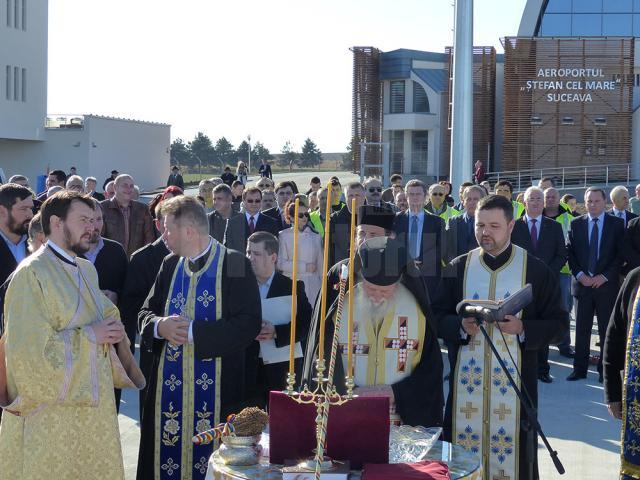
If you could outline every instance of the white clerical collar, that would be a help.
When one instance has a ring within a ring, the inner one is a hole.
[[[47,247],[48,246],[57,253],[64,258],[70,262],[74,264],[76,264],[75,258],[70,255],[63,249],[55,243],[50,239],[48,239],[46,243]]]
[[[208,253],[211,248],[213,244],[213,238],[209,236],[209,241],[208,245],[201,253],[194,257],[189,257],[190,262],[195,262],[199,259],[201,258]]]
[[[496,253],[495,255],[483,250],[483,253],[495,259],[507,250],[511,244],[510,241],[503,247],[500,252]]]

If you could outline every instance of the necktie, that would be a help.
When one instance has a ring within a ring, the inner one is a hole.
[[[412,218],[409,235],[410,247],[410,254],[413,259],[417,259],[419,255],[418,250],[418,225],[417,216],[413,214]]]
[[[531,219],[532,224],[530,232],[531,238],[532,247],[535,252],[537,250],[538,232],[536,224],[537,220],[538,219]]]
[[[252,215],[250,218],[249,224],[249,228],[250,234],[253,234],[255,230],[255,223],[254,218]]]
[[[626,220],[624,214],[624,212],[623,211],[619,211],[617,214],[618,217],[624,220],[623,221],[625,224],[625,228],[626,226]]]
[[[589,250],[588,269],[590,274],[593,275],[595,274],[598,257],[598,239],[599,233],[598,222],[598,218],[593,218],[593,225],[590,238],[589,246]]]

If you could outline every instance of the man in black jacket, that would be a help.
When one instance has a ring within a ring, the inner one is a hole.
[[[586,378],[588,369],[591,332],[594,313],[597,317],[598,331],[600,342],[600,359],[598,363],[599,382],[602,382],[602,349],[604,345],[606,330],[618,290],[621,260],[621,246],[624,233],[624,224],[622,220],[605,212],[606,195],[603,189],[591,187],[585,191],[585,201],[588,213],[572,221],[567,245],[569,264],[573,276],[572,283],[572,293],[576,301],[576,338],[573,371],[566,380],[573,381]]]
[[[461,196],[461,205],[463,209],[463,214],[450,218],[447,224],[447,230],[448,262],[459,256],[467,253],[471,250],[478,247],[477,241],[475,237],[474,225],[475,211],[478,203],[486,194],[485,190],[480,186],[471,184],[464,189]]]
[[[164,222],[159,204],[156,209],[155,225],[161,237],[133,253],[130,260],[124,285],[122,297],[119,305],[123,322],[128,335],[133,332],[134,339],[138,330],[138,314],[153,285],[164,258],[171,253],[167,247],[162,236],[164,232]],[[140,343],[140,368],[148,383],[139,393],[139,402],[140,418],[142,418],[142,411],[149,383],[149,376],[153,359],[153,351],[147,345]]]
[[[291,226],[286,221],[284,209],[288,201],[292,199],[294,195],[294,185],[289,181],[284,181],[277,184],[275,188],[275,191],[277,206],[262,211],[262,214],[271,217],[277,222],[278,232]]]
[[[269,392],[285,390],[289,365],[290,323],[274,324],[271,309],[268,305],[271,298],[286,297],[289,303],[291,299],[293,281],[289,278],[276,271],[276,267],[279,248],[278,239],[268,232],[256,232],[248,238],[247,255],[257,280],[262,306],[262,328],[255,341],[247,349],[247,395],[260,407],[268,406]],[[304,349],[311,319],[311,306],[306,296],[303,282],[299,280],[297,284],[296,343],[296,354],[295,367],[298,383],[302,367]],[[276,347],[280,353],[280,357],[272,358]],[[255,374],[250,371],[255,367]]]
[[[329,264],[332,265],[344,259],[348,258],[349,253],[350,243],[351,207],[352,199],[356,199],[356,213],[361,206],[365,204],[366,199],[363,185],[358,182],[353,182],[346,186],[346,195],[347,205],[338,211],[331,214],[330,221],[330,241]],[[332,190],[332,204],[334,203],[336,192]],[[326,211],[326,205],[320,205],[320,208]]]
[[[539,187],[529,187],[524,194],[525,215],[516,220],[514,226],[511,237],[512,243],[525,249],[529,254],[538,258],[549,268],[559,281],[560,270],[566,262],[567,255],[562,227],[558,222],[543,216],[544,204],[544,193]],[[538,350],[538,378],[545,383],[551,383],[550,368],[548,361],[549,345],[547,344]]]
[[[176,186],[183,190],[184,190],[184,181],[182,175],[180,174],[180,170],[178,166],[174,165],[171,170],[171,173],[167,181],[167,187],[172,186]]]

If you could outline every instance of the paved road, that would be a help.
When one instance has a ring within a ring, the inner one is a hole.
[[[568,480],[607,480],[617,478],[616,472],[619,466],[620,422],[612,419],[609,415],[603,402],[603,387],[597,381],[597,374],[592,367],[587,381],[567,382],[565,379],[571,371],[571,366],[565,358],[559,356],[557,349],[550,352],[551,374],[556,378],[552,384],[539,384],[539,405],[540,421],[553,448],[558,451],[567,472],[562,478],[558,475],[546,451],[540,441],[539,454],[540,476],[543,480],[561,478]],[[135,480],[135,474],[139,437],[137,392],[124,391],[119,419],[127,480]],[[444,365],[448,364],[447,357],[443,356]]]

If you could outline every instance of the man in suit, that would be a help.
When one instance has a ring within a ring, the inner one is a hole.
[[[346,186],[346,195],[347,205],[338,211],[331,214],[330,223],[330,252],[329,265],[333,265],[349,256],[351,215],[356,213],[351,212],[351,205],[352,199],[356,199],[356,207],[355,212],[358,212],[359,207],[365,204],[366,199],[364,186],[358,182],[352,182]],[[332,205],[338,194],[332,188]],[[320,209],[326,211],[326,203],[320,205]]]
[[[233,196],[231,188],[225,184],[215,186],[212,192],[213,200],[213,211],[207,214],[210,228],[210,235],[219,242],[224,244],[226,236],[228,221],[232,216],[239,215],[234,212],[233,207]]]
[[[479,200],[486,196],[485,190],[481,187],[477,185],[471,184],[464,189],[460,197],[462,200],[461,205],[464,212],[460,215],[450,218],[447,227],[447,234],[448,256],[447,260],[450,261],[459,256],[467,253],[471,250],[478,247],[477,241],[475,237],[474,221],[476,208]]]
[[[250,235],[259,231],[265,231],[277,236],[279,231],[276,220],[260,212],[262,193],[259,188],[255,187],[247,188],[243,193],[243,197],[244,213],[230,218],[228,222],[225,247],[242,252],[246,252],[247,241]]]
[[[180,174],[180,170],[178,166],[174,165],[171,170],[170,176],[168,178],[167,182],[167,186],[176,186],[183,190],[184,190],[184,181],[182,175]]]
[[[152,242],[156,239],[153,223],[148,207],[143,203],[133,199],[135,187],[133,178],[127,174],[122,174],[115,179],[115,196],[109,200],[105,200],[100,203],[103,211],[104,225],[102,235],[121,244],[129,256],[138,249]]]
[[[262,329],[254,342],[247,349],[246,375],[248,396],[252,399],[254,403],[262,407],[268,404],[269,392],[273,390],[282,391],[286,386],[286,376],[289,366],[287,353],[287,361],[272,363],[266,362],[259,356],[260,350],[260,342],[274,340],[276,348],[288,348],[290,344],[290,323],[281,325],[275,325],[269,321],[269,309],[262,307]],[[264,303],[266,299],[288,296],[292,295],[292,280],[276,271],[279,243],[275,236],[267,232],[256,232],[249,237],[246,254],[250,262],[258,283],[261,301]],[[311,319],[312,308],[306,296],[303,282],[299,280],[297,286],[296,343],[306,340]],[[298,380],[302,367],[303,358],[301,356],[295,359],[295,364]],[[305,345],[302,343],[300,352],[304,351]]]
[[[33,217],[33,192],[27,188],[11,182],[0,186],[0,284],[1,286],[17,266],[28,254],[27,243],[29,223]]]
[[[277,204],[275,207],[262,211],[263,214],[276,220],[278,227],[278,232],[291,226],[286,222],[284,210],[286,204],[293,198],[294,192],[294,187],[291,181],[284,181],[276,184],[275,191]]]
[[[598,363],[599,382],[602,382],[602,349],[604,345],[606,329],[618,291],[621,260],[622,241],[624,234],[624,221],[605,212],[606,194],[601,188],[591,187],[586,190],[584,198],[588,213],[572,221],[567,244],[569,264],[573,276],[572,283],[572,291],[576,305],[576,338],[573,371],[566,380],[573,381],[586,378],[588,368],[591,332],[594,312],[597,318],[600,347],[600,359]]]
[[[414,179],[406,183],[405,190],[408,199],[409,209],[405,212],[397,214],[394,229],[399,239],[404,242],[410,255],[425,281],[430,298],[434,296],[440,281],[443,262],[447,257],[443,240],[445,233],[445,221],[438,216],[426,213],[424,207],[428,187],[422,181]]]
[[[558,280],[560,271],[565,263],[567,255],[562,227],[558,222],[543,216],[544,204],[544,192],[538,187],[529,187],[525,192],[524,196],[525,214],[515,221],[510,242],[523,248],[531,255],[536,257],[546,264]],[[552,383],[552,378],[549,373],[550,369],[548,361],[549,345],[547,344],[538,351],[538,379],[545,383]]]
[[[613,207],[608,213],[622,219],[626,228],[631,220],[639,216],[629,211],[629,193],[626,187],[620,185],[613,188],[610,193],[610,197]]]
[[[138,314],[156,279],[164,258],[171,253],[167,247],[163,238],[164,230],[164,219],[161,212],[161,204],[157,204],[155,212],[155,226],[160,234],[160,238],[136,251],[131,257],[124,284],[122,296],[119,306],[123,323],[128,336],[133,331],[133,339],[138,331]],[[140,368],[147,381],[147,386],[139,392],[139,400],[140,418],[142,418],[142,409],[147,392],[153,360],[153,353],[148,344],[140,342]]]
[[[47,198],[48,189],[54,186],[59,186],[65,188],[67,177],[65,172],[61,170],[54,170],[49,173],[45,183],[45,191],[40,193],[37,197],[37,201],[44,202]]]

